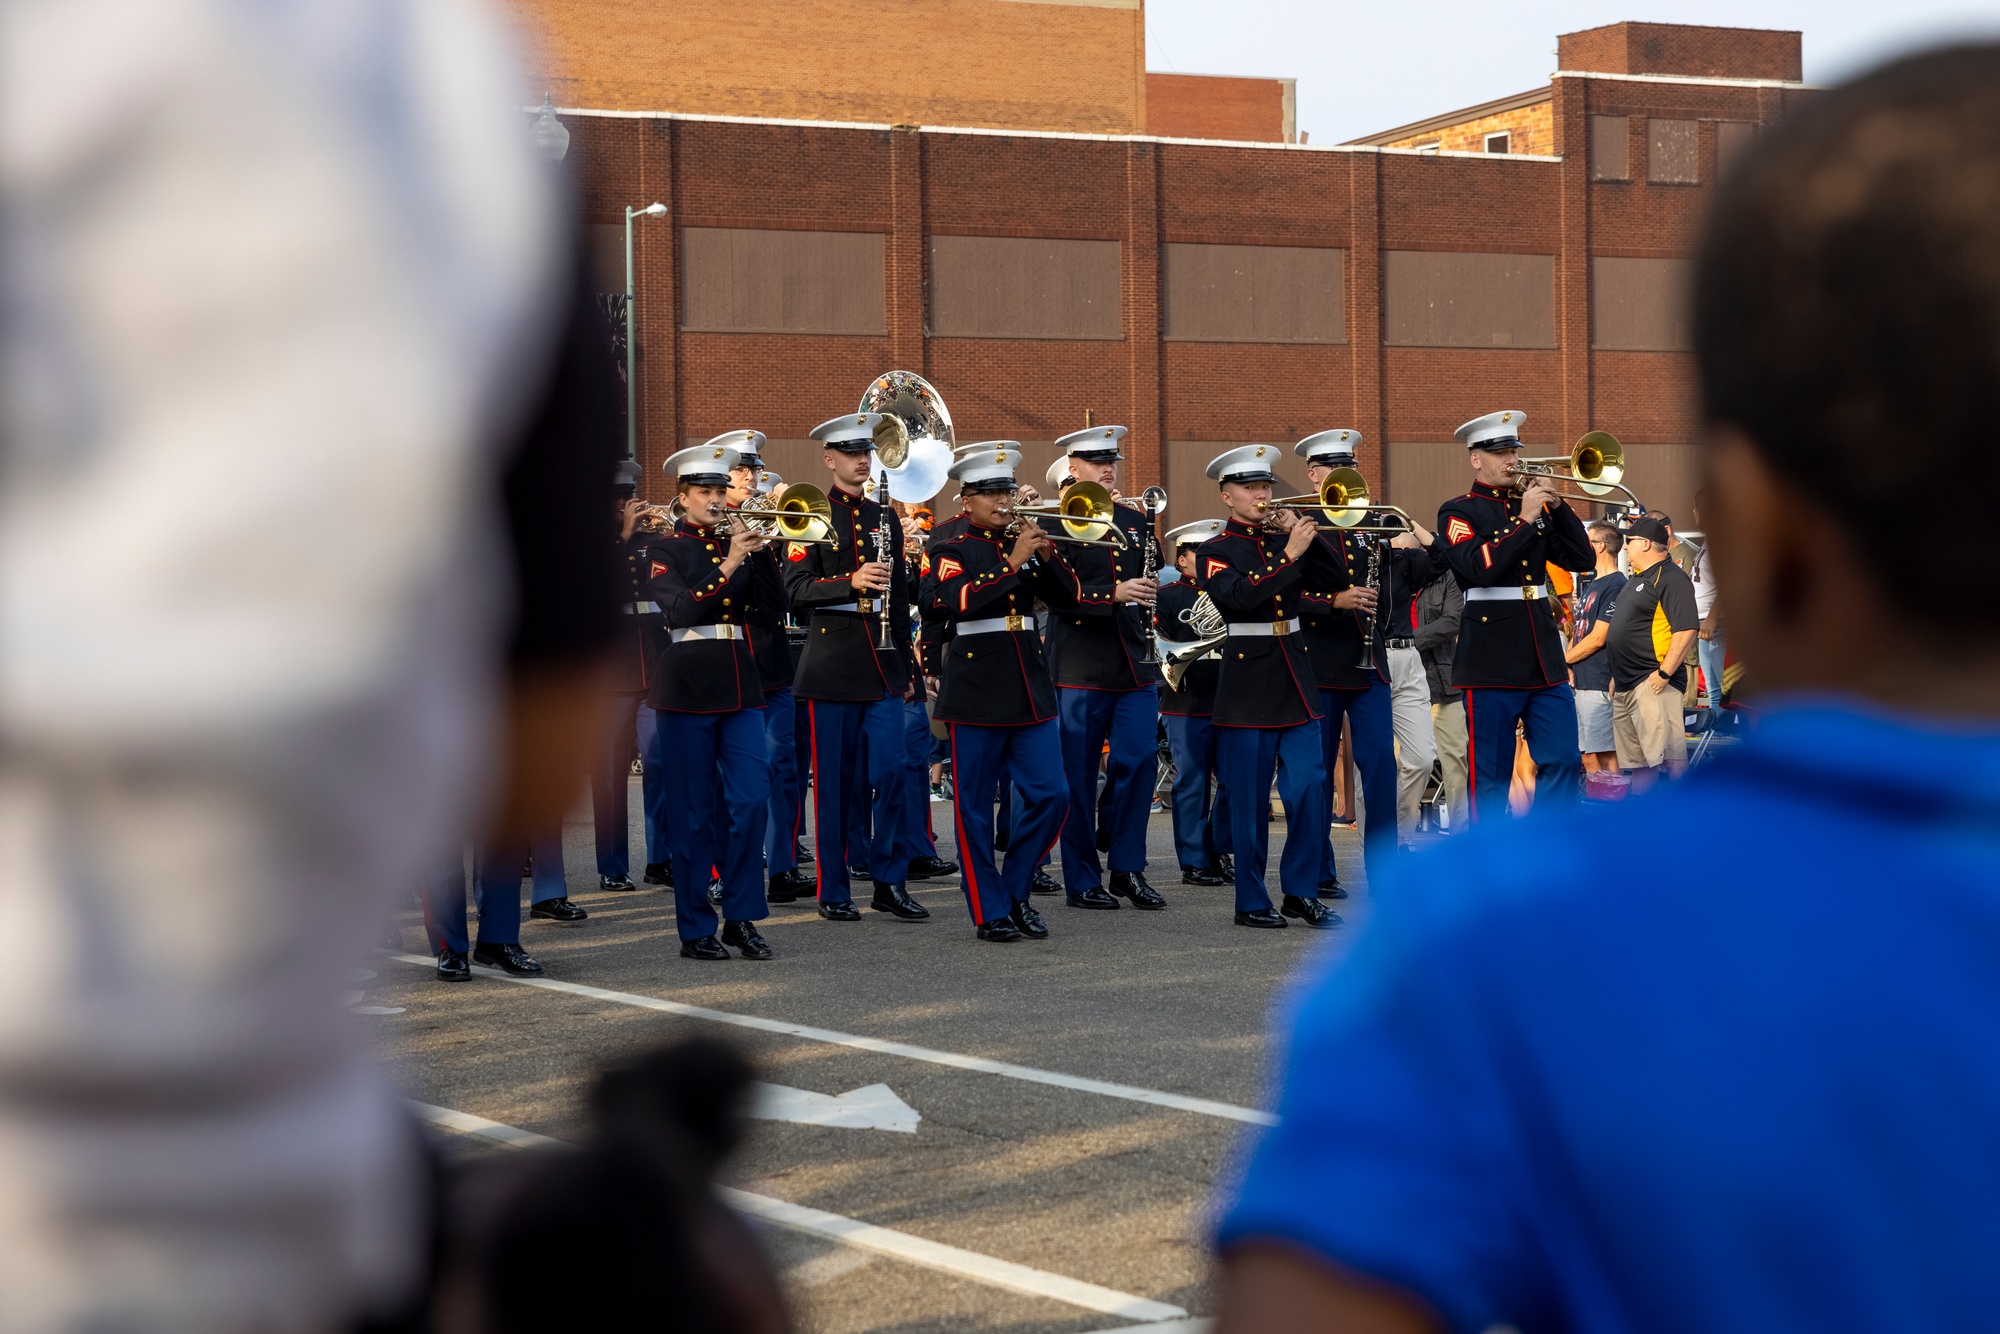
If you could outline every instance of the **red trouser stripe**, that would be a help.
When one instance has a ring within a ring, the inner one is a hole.
[[[965,830],[962,807],[966,785],[963,770],[959,767],[956,749],[957,724],[949,724],[954,780],[954,822],[965,883],[967,887],[970,909],[976,925],[984,925],[979,889],[976,882],[975,858]]]
[[[1468,814],[1473,821],[1478,819],[1477,745],[1474,717],[1473,691],[1467,687],[1462,691],[1465,704],[1468,741]]]

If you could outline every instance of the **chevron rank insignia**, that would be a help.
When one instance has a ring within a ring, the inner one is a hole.
[[[954,578],[963,573],[963,566],[954,558],[947,556],[939,559],[936,568],[936,575],[939,580],[948,580]]]
[[[1455,545],[1467,541],[1474,535],[1474,531],[1469,523],[1462,518],[1454,515],[1449,518],[1446,525],[1445,534],[1448,542]]]
[[[649,578],[656,578],[665,574],[668,570],[668,564],[656,561],[650,563]]]
[[[1217,558],[1208,558],[1204,570],[1203,577],[1204,581],[1211,579],[1220,571],[1230,568],[1227,561]]]
[[[787,560],[797,562],[804,560],[807,554],[807,544],[794,542],[787,544]]]

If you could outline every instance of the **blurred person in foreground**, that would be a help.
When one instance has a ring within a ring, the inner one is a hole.
[[[2000,1112],[2000,567],[1980,557],[2000,533],[1991,505],[2000,467],[1986,441],[2000,406],[2000,46],[1906,59],[1808,103],[1775,128],[1719,191],[1696,264],[1695,343],[1706,431],[1707,523],[1735,637],[1763,675],[1767,712],[1746,743],[1638,802],[1480,830],[1406,865],[1349,955],[1299,995],[1277,1128],[1265,1133],[1219,1228],[1225,1267],[1220,1334],[1424,1330],[1756,1331],[1976,1331],[2000,1327],[2000,1157],[1992,1149]],[[1649,867],[1678,831],[1697,829],[1727,908],[1691,925],[1686,900]],[[1568,875],[1552,848],[1630,847],[1636,874]],[[1941,519],[1881,540],[1880,517],[1942,507]]]
[[[511,793],[501,828],[522,832],[556,815],[583,775],[597,704],[598,653],[615,631],[601,525],[615,456],[552,426],[601,366],[579,347],[589,309],[569,299],[559,192],[532,154],[507,41],[480,7],[459,2],[75,0],[0,6],[0,298],[6,305],[0,398],[0,929],[12,947],[0,1003],[0,1325],[19,1330],[342,1331],[397,1317],[422,1299],[427,1178],[418,1137],[342,1002],[390,904],[467,833],[493,790]],[[509,693],[500,682],[510,564],[518,587]],[[511,754],[534,783],[497,781]],[[604,597],[570,579],[603,567]],[[580,549],[556,517],[582,515]]]

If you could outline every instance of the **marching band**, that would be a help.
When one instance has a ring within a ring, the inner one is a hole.
[[[1400,848],[1398,819],[1434,755],[1429,729],[1401,716],[1397,688],[1424,678],[1411,646],[1415,600],[1434,581],[1455,578],[1466,598],[1454,683],[1466,689],[1476,813],[1505,797],[1518,723],[1548,799],[1563,800],[1579,779],[1572,705],[1544,563],[1589,564],[1582,524],[1568,500],[1623,489],[1615,439],[1587,436],[1568,466],[1520,457],[1521,412],[1498,411],[1465,424],[1474,483],[1445,503],[1435,535],[1402,511],[1373,501],[1355,463],[1361,434],[1348,428],[1310,434],[1293,447],[1314,490],[1274,496],[1283,448],[1269,443],[1230,447],[1209,463],[1222,517],[1194,519],[1161,532],[1167,495],[1151,487],[1136,506],[1117,490],[1125,426],[1091,426],[1058,440],[1046,503],[1019,476],[1021,447],[1009,439],[959,446],[938,392],[911,372],[878,378],[857,409],[816,427],[829,485],[788,484],[763,465],[764,435],[737,430],[665,461],[677,496],[664,510],[627,500],[621,535],[633,568],[629,678],[615,755],[639,753],[645,778],[647,880],[670,884],[685,958],[770,960],[774,952],[757,928],[769,906],[812,896],[819,917],[860,921],[851,879],[870,881],[869,910],[920,925],[932,912],[908,893],[908,883],[961,872],[939,855],[931,816],[933,744],[950,761],[950,822],[962,863],[961,888],[978,939],[995,942],[1045,939],[1051,931],[1032,898],[1057,888],[1042,869],[1057,856],[1070,908],[1165,910],[1169,901],[1147,880],[1147,833],[1162,733],[1173,763],[1171,811],[1181,885],[1233,886],[1235,923],[1246,927],[1331,929],[1342,920],[1326,901],[1345,898],[1329,835],[1343,732],[1360,784],[1363,857],[1372,875]],[[601,885],[630,889],[620,808],[598,793]],[[953,484],[960,509],[929,526],[928,536],[892,503],[923,505]],[[1267,853],[1274,786],[1289,828],[1273,892]],[[806,852],[804,809],[810,793],[815,852]]]

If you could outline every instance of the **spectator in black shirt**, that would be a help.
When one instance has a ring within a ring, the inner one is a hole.
[[[1600,520],[1587,526],[1588,537],[1595,554],[1595,577],[1576,595],[1571,644],[1565,654],[1576,696],[1580,748],[1585,771],[1618,771],[1614,734],[1610,653],[1605,651],[1618,593],[1627,581],[1617,566],[1624,539],[1614,525]]]
[[[1671,536],[1662,522],[1648,517],[1634,521],[1628,530],[1626,548],[1632,574],[1619,594],[1608,638],[1614,693],[1614,730],[1619,763],[1633,778],[1635,792],[1653,785],[1662,767],[1675,776],[1686,766],[1686,739],[1682,716],[1682,696],[1686,683],[1685,659],[1692,649],[1699,623],[1692,582],[1669,557]]]

